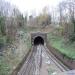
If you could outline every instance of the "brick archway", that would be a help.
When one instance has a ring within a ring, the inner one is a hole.
[[[39,44],[45,45],[47,42],[47,33],[37,32],[35,33],[31,33],[31,43],[32,45]]]

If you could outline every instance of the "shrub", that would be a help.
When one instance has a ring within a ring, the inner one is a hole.
[[[75,33],[74,33],[70,35],[69,36],[69,40],[70,42],[74,42],[75,40]]]

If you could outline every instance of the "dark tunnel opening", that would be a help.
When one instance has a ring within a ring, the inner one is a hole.
[[[41,37],[39,36],[35,38],[34,41],[34,45],[39,45],[40,44],[44,45],[44,39]]]

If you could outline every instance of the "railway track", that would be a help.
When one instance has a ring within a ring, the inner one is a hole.
[[[46,46],[44,46],[44,48],[46,51],[49,57],[58,67],[59,69],[60,67],[60,70],[64,72],[65,71],[69,71],[70,69],[66,66],[59,60],[52,54]]]
[[[19,72],[18,73],[17,75],[42,75],[40,72],[41,69],[45,69],[43,68],[43,64],[47,65],[45,62],[46,58],[45,58],[41,55],[44,54],[45,54],[45,57],[47,56],[48,57],[47,61],[48,59],[53,65],[50,66],[55,66],[54,69],[56,66],[56,70],[59,69],[61,73],[62,72],[70,70],[65,66],[58,60],[54,57],[54,55],[50,52],[46,46],[40,45],[36,45],[38,46],[34,46],[32,49],[32,51],[29,55],[26,61]],[[48,74],[43,74],[46,75]]]

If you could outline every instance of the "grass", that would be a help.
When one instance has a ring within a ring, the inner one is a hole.
[[[9,71],[10,73],[10,68],[11,68],[8,63],[7,63],[5,58],[2,56],[0,56],[0,75],[10,75]]]
[[[48,40],[51,46],[52,46],[58,50],[63,54],[72,59],[75,59],[75,43],[68,43],[64,44],[64,38],[59,36],[56,36],[50,33],[48,35]]]
[[[54,75],[52,74],[56,71],[54,69],[50,68],[48,70],[48,75]]]

